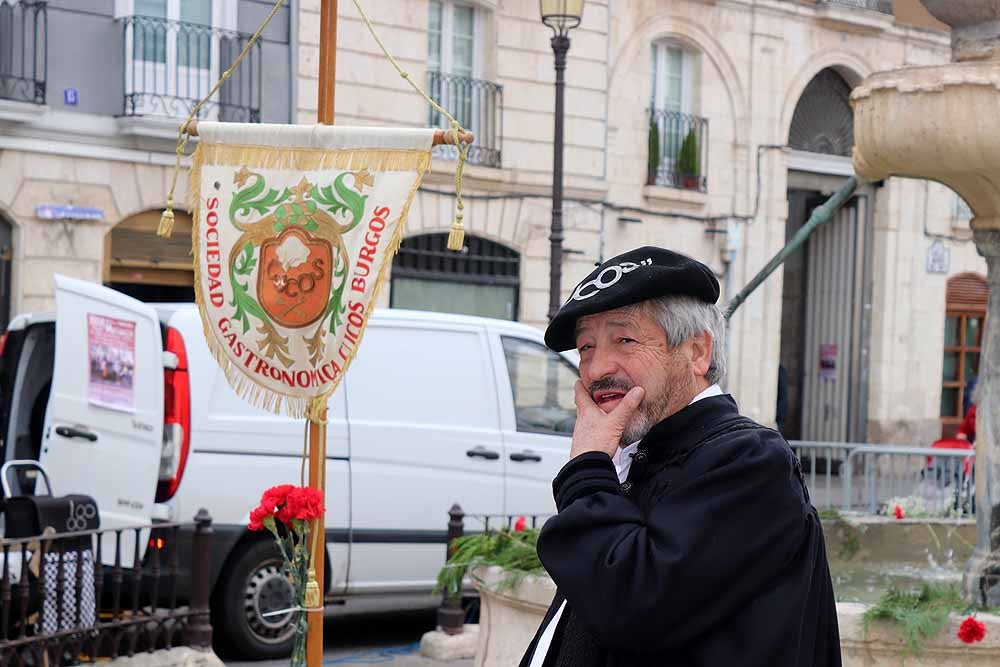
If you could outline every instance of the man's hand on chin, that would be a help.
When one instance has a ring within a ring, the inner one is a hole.
[[[578,380],[575,386],[575,402],[577,409],[577,418],[572,440],[571,459],[589,451],[601,451],[613,457],[619,447],[621,437],[626,427],[636,411],[644,396],[644,388],[636,386],[629,390],[616,405],[607,413],[593,401],[582,382]]]

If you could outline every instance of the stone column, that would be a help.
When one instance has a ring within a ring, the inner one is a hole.
[[[964,584],[966,598],[993,607],[1000,606],[1000,229],[975,230],[974,238],[978,252],[985,257],[988,267],[989,303],[983,338],[977,389],[976,450],[975,474],[976,478],[977,546],[968,564]]]
[[[964,589],[969,601],[1000,607],[1000,112],[1000,0],[920,0],[935,17],[952,27],[952,65],[906,68],[872,75],[852,92],[855,120],[854,168],[860,177],[874,182],[894,175],[930,179],[946,184],[960,194],[975,213],[971,223],[977,248],[987,261],[990,301],[979,368],[976,455],[976,508],[978,532],[977,548],[966,569]]]

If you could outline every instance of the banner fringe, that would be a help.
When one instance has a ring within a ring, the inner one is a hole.
[[[217,166],[251,166],[262,169],[283,169],[308,171],[325,169],[354,170],[365,168],[375,172],[398,171],[427,171],[431,163],[431,155],[427,150],[405,149],[354,149],[336,150],[313,148],[289,148],[252,145],[199,144],[197,151],[202,149],[202,160]]]
[[[253,146],[218,145],[199,143],[192,157],[189,192],[189,207],[192,217],[192,245],[196,300],[208,349],[220,367],[227,382],[236,394],[257,408],[298,419],[312,418],[318,410],[309,408],[311,403],[326,406],[328,399],[336,390],[360,348],[369,319],[383,287],[394,256],[399,250],[411,204],[431,163],[430,151],[383,149],[346,150],[333,152],[328,150]],[[416,177],[400,214],[365,310],[368,316],[349,357],[344,362],[342,373],[325,392],[314,397],[301,397],[282,394],[257,384],[241,366],[228,357],[222,343],[216,338],[210,325],[200,287],[201,283],[199,230],[201,221],[201,169],[205,163],[224,166],[245,166],[256,168],[315,170],[324,169],[355,170],[367,167],[371,171],[416,171]]]

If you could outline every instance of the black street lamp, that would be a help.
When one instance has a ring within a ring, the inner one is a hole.
[[[548,316],[550,320],[556,315],[561,303],[561,272],[563,248],[562,202],[563,192],[564,91],[565,87],[564,75],[570,42],[569,31],[580,24],[583,11],[584,0],[540,0],[540,10],[542,22],[553,30],[551,44],[555,57],[555,108],[552,185],[552,208],[550,242],[550,287]]]

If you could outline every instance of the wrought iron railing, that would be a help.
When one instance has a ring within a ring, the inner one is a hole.
[[[124,102],[122,111],[125,116],[155,116],[175,118],[186,117],[197,102],[208,94],[223,72],[231,66],[250,39],[251,35],[204,25],[144,16],[130,16],[123,19]],[[262,60],[260,43],[257,42],[231,76],[199,111],[198,118],[242,122],[260,122]]]
[[[891,15],[894,15],[893,0],[817,0],[817,4],[831,4],[840,5],[873,11]]]
[[[502,85],[487,81],[430,70],[428,74],[428,94],[451,114],[467,129],[475,133],[475,142],[470,146],[468,157],[470,163],[493,167],[501,167],[501,141],[503,126]],[[434,156],[449,159],[457,159],[457,149],[453,146],[441,145],[434,148]],[[449,128],[448,120],[431,107],[429,113],[429,124],[433,127]]]
[[[673,111],[654,109],[650,111],[648,134],[648,171],[647,184],[660,185],[703,192],[707,189],[708,145],[709,120],[697,116]]]
[[[0,539],[0,665],[13,667],[74,665],[83,662],[90,663],[185,645],[207,648],[211,646],[211,627],[209,619],[209,573],[212,530],[209,514],[203,509],[195,518],[190,562],[181,562],[178,552],[182,524],[166,523],[131,528],[75,532],[16,539]]]
[[[46,99],[47,53],[47,1],[22,1],[0,0],[0,99],[44,104]]]

